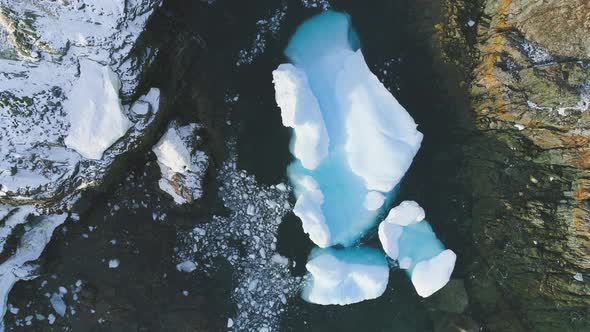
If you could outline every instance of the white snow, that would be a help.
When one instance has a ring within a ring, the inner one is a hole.
[[[282,122],[284,126],[293,128],[294,132],[294,137],[292,147],[292,152],[295,157],[299,159],[304,167],[308,169],[315,169],[323,158],[327,156],[329,140],[318,102],[310,88],[305,72],[297,68],[291,64],[281,64],[277,69],[273,71],[273,81],[275,85],[275,95],[276,101],[281,110]]]
[[[425,212],[423,208],[419,204],[414,201],[403,201],[396,207],[392,208],[385,219],[386,222],[403,226],[405,226],[416,223],[422,221],[425,217]]]
[[[321,208],[324,201],[324,197],[318,186],[317,182],[311,176],[305,176],[301,178],[291,178],[297,182],[293,184],[298,188],[297,200],[293,209],[294,214],[301,218],[304,230],[309,234],[311,240],[320,247],[328,247],[330,243],[330,231],[325,221]]]
[[[19,280],[29,280],[35,277],[33,266],[26,263],[37,260],[40,256],[47,243],[49,242],[56,227],[62,224],[65,220],[67,216],[65,213],[60,215],[52,215],[41,217],[24,233],[14,255],[9,258],[0,265],[0,318],[3,318],[7,308],[7,301],[8,295],[14,284]],[[3,319],[0,323],[0,330],[3,330]]]
[[[309,302],[324,305],[336,304],[341,306],[376,298],[382,295],[387,286],[389,275],[389,268],[383,254],[374,249],[364,248],[348,248],[340,250],[328,248],[330,249],[319,249],[312,253],[306,267],[309,272],[309,279],[302,293],[302,298]]]
[[[423,297],[427,297],[444,287],[449,282],[456,260],[456,254],[451,250],[447,249],[429,260],[418,262],[414,268],[411,276],[411,280],[418,294]]]
[[[80,77],[75,81],[68,98],[64,103],[64,109],[68,114],[70,126],[67,136],[64,141],[67,146],[74,149],[87,159],[100,159],[104,151],[108,148],[126,133],[131,124],[123,111],[119,96],[121,85],[119,78],[109,67],[90,60],[80,60]]]

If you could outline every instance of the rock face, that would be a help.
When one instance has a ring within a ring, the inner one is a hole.
[[[578,272],[585,276],[590,273],[590,138],[589,90],[590,76],[590,6],[587,1],[571,0],[528,1],[524,0],[486,0],[473,31],[476,35],[472,52],[474,56],[470,95],[471,107],[475,121],[475,135],[465,148],[473,195],[473,233],[475,244],[487,265],[487,276],[494,279],[519,316],[524,327],[510,326],[514,330],[556,331],[577,331],[589,328],[590,284],[573,278]],[[459,15],[471,5],[454,4],[450,16]],[[467,30],[456,25],[455,38]]]

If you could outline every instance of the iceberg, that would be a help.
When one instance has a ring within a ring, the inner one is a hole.
[[[346,305],[380,297],[387,287],[389,275],[389,267],[383,254],[378,250],[371,248],[360,248],[356,247],[339,250],[331,248],[313,250],[306,265],[306,269],[309,271],[308,278],[303,288],[302,297],[305,301],[323,305]]]
[[[415,201],[404,201],[398,206],[392,209],[387,217],[379,226],[378,235],[384,250],[389,257],[398,261],[401,268],[406,270],[418,294],[423,297],[428,297],[446,285],[450,279],[456,260],[456,255],[452,250],[446,249],[443,244],[436,236],[429,223],[423,220],[425,216],[424,211]]]
[[[409,167],[420,146],[423,137],[413,119],[369,69],[359,48],[358,38],[351,26],[350,17],[343,13],[327,11],[304,22],[293,35],[285,51],[291,64],[282,64],[272,73],[277,103],[281,110],[283,124],[293,129],[291,151],[295,159],[288,168],[288,174],[297,200],[294,212],[302,221],[303,228],[315,244],[324,249],[334,245],[351,246],[369,229],[374,226],[386,203],[391,201],[395,189]]]

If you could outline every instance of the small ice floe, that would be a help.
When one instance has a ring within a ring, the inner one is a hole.
[[[475,21],[474,21],[470,19],[467,23],[467,24],[469,27],[473,27],[475,25]]]
[[[114,269],[118,268],[120,264],[120,261],[117,259],[111,259],[110,261],[109,259],[108,266],[109,268]]]
[[[576,281],[583,282],[584,280],[582,273],[578,272],[574,275],[573,279],[574,278]]]
[[[197,267],[196,263],[192,261],[185,261],[176,265],[176,269],[181,272],[184,272],[189,273],[194,271]]]
[[[51,305],[56,313],[60,316],[63,317],[65,316],[67,306],[66,306],[65,302],[64,302],[61,294],[60,294],[55,293],[51,295],[50,300]]]

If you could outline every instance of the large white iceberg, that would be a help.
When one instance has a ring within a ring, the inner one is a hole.
[[[378,234],[384,250],[389,257],[399,262],[400,268],[406,269],[418,294],[423,297],[428,297],[446,285],[450,279],[456,260],[456,255],[452,250],[446,249],[442,243],[436,236],[429,223],[424,220],[424,211],[416,202],[406,201],[394,208],[393,208],[386,219],[379,225]]]
[[[293,184],[297,202],[294,212],[302,221],[304,230],[317,245],[323,248],[338,244],[348,247],[374,225],[386,201],[391,198],[394,189],[409,167],[421,144],[422,134],[416,130],[416,124],[411,117],[369,69],[358,46],[358,40],[351,27],[349,15],[327,11],[303,23],[294,34],[285,52],[292,64],[281,65],[273,73],[277,103],[281,109],[284,126],[293,127],[294,132],[291,150],[296,159],[289,167],[288,174]]]
[[[324,305],[346,305],[376,298],[382,295],[387,286],[389,275],[389,267],[383,254],[377,250],[370,248],[348,248],[341,250],[329,249],[317,249],[313,251],[306,266],[309,273],[302,294],[302,298],[309,302]]]

